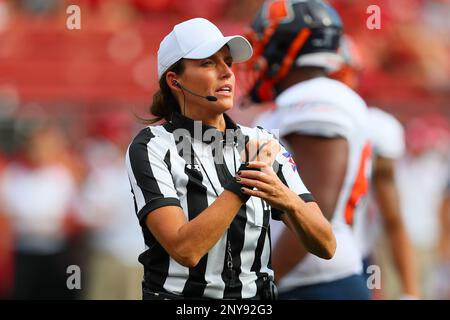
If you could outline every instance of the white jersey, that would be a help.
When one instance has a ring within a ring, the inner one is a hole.
[[[402,217],[413,245],[424,250],[434,250],[438,244],[440,227],[439,214],[439,210],[450,172],[446,157],[440,152],[435,149],[431,149],[415,156],[408,155],[399,160],[396,167],[396,180],[400,197],[402,212]]]
[[[374,161],[377,156],[396,160],[402,157],[405,151],[404,129],[399,121],[392,115],[377,108],[369,107],[369,129],[370,139],[372,146],[372,153]],[[366,210],[360,216],[356,217],[354,227],[355,235],[363,257],[367,257],[372,251],[381,229],[381,224],[377,206],[373,201],[373,197],[369,197],[371,200]]]
[[[369,116],[370,124],[369,128],[370,140],[372,144],[373,152],[373,156],[381,156],[385,158],[398,159],[405,153],[405,145],[404,130],[401,123],[392,115],[380,109],[373,107],[369,107]]]
[[[300,286],[337,280],[362,272],[361,254],[356,244],[351,226],[355,212],[366,193],[370,168],[370,145],[368,141],[368,115],[366,103],[353,91],[347,86],[340,82],[326,78],[318,78],[302,82],[291,87],[282,93],[276,100],[277,108],[264,114],[257,120],[258,124],[271,130],[276,129],[280,139],[289,134],[294,133],[327,137],[343,137],[347,139],[349,147],[349,157],[346,175],[337,203],[332,221],[332,226],[336,237],[337,247],[334,257],[330,260],[325,260],[313,255],[309,254],[280,281],[279,290],[284,291]],[[283,224],[274,222],[271,226],[272,230],[273,242],[276,242],[281,231],[285,228]]]

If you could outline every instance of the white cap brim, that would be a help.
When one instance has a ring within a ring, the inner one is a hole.
[[[253,51],[252,47],[248,41],[242,36],[237,35],[235,36],[229,36],[207,42],[196,48],[190,52],[186,54],[183,58],[192,59],[203,59],[209,57],[213,55],[221,49],[224,45],[228,44],[233,61],[235,63],[243,62],[249,59],[252,55]]]

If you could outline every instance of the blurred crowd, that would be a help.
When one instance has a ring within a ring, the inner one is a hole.
[[[71,1],[47,0],[0,0],[0,298],[117,299],[139,299],[142,269],[137,259],[145,247],[135,214],[124,164],[124,154],[132,137],[142,125],[136,115],[145,118],[152,92],[157,88],[156,51],[161,37],[176,22],[200,15],[216,22],[226,33],[243,32],[262,0],[183,0],[81,0]],[[407,152],[397,164],[397,183],[400,191],[403,218],[415,248],[423,298],[450,299],[450,22],[450,2],[446,0],[333,0],[332,3],[343,17],[345,32],[353,37],[361,51],[362,66],[359,92],[370,104],[389,111],[399,119],[405,128]],[[400,293],[387,256],[383,251],[383,235],[379,236],[378,262],[383,268],[383,286],[378,298],[397,298]],[[68,31],[65,26],[67,4],[78,4],[81,9],[81,30]],[[369,30],[366,26],[368,5],[378,5],[381,9],[381,30]],[[67,290],[67,268],[71,265],[81,266],[81,290]],[[238,123],[249,124],[262,108],[251,107],[232,110],[232,115]]]
[[[1,186],[2,246],[1,289],[5,297],[28,299],[67,299],[74,298],[97,299],[139,299],[142,271],[136,260],[145,247],[134,212],[133,202],[129,194],[129,184],[124,167],[124,154],[132,132],[132,119],[113,113],[104,123],[97,121],[84,139],[75,141],[69,139],[61,124],[41,120],[37,122],[29,123],[22,142],[1,169]],[[68,290],[66,280],[70,275],[68,267],[74,265],[81,268],[81,290]]]

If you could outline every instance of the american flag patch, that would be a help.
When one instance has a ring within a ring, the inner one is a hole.
[[[297,166],[295,162],[292,157],[291,153],[290,152],[286,152],[282,154],[284,155],[282,156],[286,157],[291,165],[292,168],[294,172],[297,170]]]

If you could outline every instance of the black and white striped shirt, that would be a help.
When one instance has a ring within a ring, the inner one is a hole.
[[[248,139],[267,139],[273,136],[261,128],[250,128],[236,125],[225,113],[226,128],[236,134],[231,140],[221,132],[210,126],[202,124],[175,113],[171,121],[163,125],[146,127],[138,134],[130,145],[126,157],[127,168],[134,198],[135,209],[143,231],[146,247],[146,251],[140,255],[139,260],[144,266],[145,273],[144,278],[145,286],[154,291],[164,291],[189,297],[202,297],[219,299],[238,298],[252,298],[259,294],[264,277],[273,277],[271,266],[271,251],[269,221],[271,214],[276,220],[281,217],[268,204],[259,198],[251,197],[241,208],[231,224],[229,229],[194,268],[185,267],[175,261],[155,239],[145,224],[146,216],[154,210],[164,206],[180,206],[190,221],[212,204],[223,191],[223,187],[229,179],[233,179],[241,163],[240,156]],[[300,178],[295,165],[289,153],[282,147],[274,165],[281,180],[291,189],[307,201],[312,198]],[[234,271],[237,276],[234,281],[228,277],[226,257],[228,239],[229,237]]]

